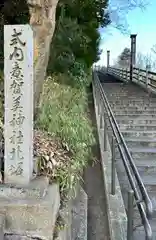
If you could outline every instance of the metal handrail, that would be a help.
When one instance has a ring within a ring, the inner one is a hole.
[[[145,202],[147,209],[147,213],[149,217],[151,217],[153,212],[153,209],[152,204],[149,197],[146,189],[143,183],[137,168],[134,162],[127,146],[122,134],[119,129],[119,127],[114,116],[112,111],[105,94],[103,90],[103,94],[107,105],[111,116],[113,120],[118,133],[121,141],[123,145],[129,161],[133,171],[136,179],[140,188],[140,190],[145,201]]]
[[[127,146],[123,136],[121,132],[120,131],[119,127],[113,113],[103,89],[99,80],[100,87],[102,91],[102,93],[104,97],[106,104],[110,113],[110,118],[111,116],[113,120],[117,131],[119,135],[121,141],[120,141],[123,145],[129,161],[133,171],[134,171],[135,176],[137,181],[140,188],[140,190],[143,196],[144,201],[145,199],[145,205],[146,203],[148,217],[151,217],[153,212],[153,209],[151,201],[149,197],[146,189],[143,183],[137,168],[134,162]]]
[[[107,112],[108,117],[112,130],[117,142],[120,154],[121,154],[124,165],[129,181],[134,192],[134,194],[139,212],[143,223],[146,234],[146,238],[147,240],[151,240],[152,238],[152,232],[151,227],[148,220],[151,216],[153,211],[152,204],[145,187],[143,183],[139,173],[137,169],[130,153],[117,123],[108,101],[101,84],[96,73],[94,71],[94,79],[97,86],[98,87],[101,94],[102,102]],[[136,180],[143,199],[141,199],[134,180],[134,178],[135,177]],[[127,158],[128,159],[132,170],[134,175],[134,177],[133,178],[131,171],[127,162]],[[143,202],[144,202],[146,207],[146,211],[145,213]],[[126,153],[126,157],[125,155],[124,153]]]

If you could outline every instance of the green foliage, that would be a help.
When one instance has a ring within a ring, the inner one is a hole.
[[[78,88],[83,88],[88,87],[91,82],[90,72],[86,67],[84,63],[75,61],[68,68],[68,70],[65,75],[59,74],[56,75],[60,76],[58,79],[59,79],[59,83],[61,83],[65,85],[70,85],[71,87]],[[62,76],[64,77],[60,77]]]
[[[122,67],[128,67],[130,65],[130,61],[131,51],[129,48],[124,48],[124,49],[120,55],[119,54],[118,60],[118,64]]]
[[[70,70],[75,69],[75,65],[79,65],[80,63],[85,66],[86,69],[91,67],[93,63],[99,60],[100,50],[99,52],[100,35],[98,30],[100,26],[105,27],[109,22],[109,18],[108,14],[106,10],[108,1],[106,0],[100,1],[102,0],[95,1],[91,0],[87,0],[83,1],[74,0],[65,2],[62,1],[57,9],[57,21],[55,33],[51,46],[51,51],[48,69],[48,73],[54,73],[52,72],[61,73],[66,73]]]
[[[2,16],[0,20],[1,20],[1,24],[24,24],[29,22],[29,12],[28,5],[26,0],[14,0],[16,1],[10,0],[5,0],[3,5],[0,6],[0,9],[2,13]]]
[[[108,1],[106,0],[96,0],[98,1],[92,0],[75,0],[71,1],[68,1],[65,5],[65,12],[67,16],[71,16],[73,19],[77,18],[78,20],[78,24],[82,25],[87,31],[88,27],[88,25],[92,26],[93,25],[97,28],[99,27],[99,23],[102,26],[106,26],[109,22],[109,18],[107,12],[106,14],[106,10],[108,6]],[[86,23],[86,27],[85,25]]]
[[[0,4],[0,68],[2,71],[4,66],[4,62],[3,55],[4,57],[3,48],[4,43],[3,28],[4,24],[25,24],[29,22],[29,11],[28,7],[27,2],[26,0],[6,0],[1,3]]]
[[[61,75],[56,77],[54,82],[54,78],[49,78],[45,83],[41,104],[39,116],[35,125],[39,128],[52,133],[56,136],[61,138],[63,142],[66,142],[69,148],[73,153],[72,159],[70,165],[67,167],[62,166],[62,168],[58,170],[57,175],[57,181],[60,183],[61,191],[65,191],[70,189],[79,180],[82,173],[83,169],[87,163],[88,159],[92,160],[91,157],[91,148],[95,141],[92,130],[91,123],[87,115],[88,102],[88,97],[86,91],[84,87],[77,89],[67,85],[59,84],[65,76]],[[64,81],[66,82],[66,78]]]
[[[83,64],[79,62],[75,62],[72,66],[71,69],[69,69],[68,73],[69,77],[71,80],[71,85],[75,87],[80,87],[78,88],[89,86],[87,85],[91,82],[88,81],[88,72],[84,65]]]
[[[2,136],[3,132],[3,120],[4,106],[3,107],[4,99],[4,78],[3,73],[0,69],[0,137]]]

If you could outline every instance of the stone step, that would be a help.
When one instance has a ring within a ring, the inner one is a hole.
[[[124,119],[142,120],[155,119],[156,121],[156,116],[154,113],[153,115],[149,114],[139,115],[141,114],[125,114],[127,115],[123,114],[114,114],[117,120],[119,119],[126,120]]]
[[[144,175],[144,177],[142,174],[142,179],[145,186],[148,192],[149,194],[149,192],[154,195],[156,194],[156,179],[154,176],[153,178],[148,175]]]
[[[136,159],[133,157],[134,160],[136,165],[137,166],[141,177],[144,183],[149,195],[152,202],[153,204],[154,212],[153,214],[155,218],[156,216],[156,175],[156,159],[154,158],[144,159],[142,158]],[[119,153],[116,154],[118,154],[118,158],[116,155],[116,159],[117,169],[118,175],[121,186],[125,189],[125,194],[123,190],[123,192],[125,201],[127,201],[127,192],[129,180],[128,181],[127,175],[123,166],[122,160],[121,159]],[[136,217],[136,221],[138,221],[137,219]]]
[[[113,88],[113,92],[111,88],[110,90],[107,88],[104,89],[106,93],[114,96],[121,96],[119,95],[123,96],[136,97],[136,96],[139,97],[148,97],[150,96],[150,98],[154,98],[154,96],[148,94],[147,92],[142,92],[140,91],[136,92],[136,90],[127,89],[123,88],[122,89],[117,87],[114,89]]]
[[[156,113],[156,97],[152,97],[147,93],[139,87],[132,85],[126,85],[119,83],[114,83],[110,84],[104,84],[105,91],[108,99],[116,118],[125,139],[129,148],[132,153],[134,160],[141,176],[146,187],[154,207],[154,218],[151,222],[154,237],[153,240],[156,240],[156,174]],[[121,185],[123,196],[127,207],[127,190],[129,186],[127,177],[121,160],[118,153],[118,158],[116,162],[119,180]],[[144,228],[140,227],[135,231],[134,236],[134,240],[145,240],[145,235]],[[140,222],[140,217],[136,208],[135,211],[135,224]]]
[[[142,176],[144,177],[141,176],[145,187],[147,189],[147,192],[152,203],[153,209],[152,219],[156,219],[156,192],[150,191],[148,190],[151,186],[152,189],[156,184],[153,184],[153,181],[148,179],[148,183],[147,180],[147,179],[145,180],[146,177]],[[138,211],[138,210],[139,209],[135,208],[136,215],[135,218],[136,220],[140,218]]]
[[[134,147],[136,148],[129,148],[129,150],[131,154],[131,155],[134,160],[138,159],[142,160],[140,159],[156,159],[156,148],[140,148]],[[119,154],[118,150],[116,150],[116,158],[119,159],[120,157],[120,152]]]
[[[156,194],[155,190],[156,186],[156,165],[155,167],[151,167],[146,171],[148,172],[142,171],[141,172],[139,168],[138,167],[139,172],[146,189],[147,189],[147,190],[149,197],[151,200],[153,207],[153,217],[156,218]]]
[[[121,187],[122,195],[126,211],[127,211],[128,205],[128,189],[131,189],[131,187],[123,184],[121,182]],[[135,206],[134,211],[134,219],[133,217],[134,222],[134,226],[141,224],[141,217],[137,206],[136,208]],[[152,217],[154,220],[156,216],[156,212],[154,210],[153,213]]]
[[[133,104],[133,102],[140,103],[142,102],[147,103],[152,103],[156,104],[156,98],[154,99],[148,98],[146,97],[132,96],[131,97],[127,95],[123,95],[125,96],[117,94],[117,96],[109,94],[106,93],[106,97],[112,102],[116,101],[117,102],[130,102],[130,100]]]
[[[123,130],[131,130],[140,131],[140,130],[144,131],[148,130],[146,131],[151,130],[156,131],[156,124],[149,124],[151,125],[145,124],[147,125],[143,124],[139,124],[139,125],[135,123],[135,120],[134,123],[129,125],[125,124],[119,124],[121,132]]]
[[[113,93],[118,92],[122,92],[128,94],[134,94],[138,93],[138,95],[148,96],[149,94],[146,90],[145,92],[145,89],[141,88],[136,85],[134,85],[130,86],[129,84],[125,84],[125,82],[122,86],[119,82],[118,84],[112,83],[104,83],[102,84],[104,88],[107,92],[111,92]],[[150,94],[151,95],[149,96],[154,97],[153,93],[152,95]]]
[[[156,174],[156,170],[154,173],[154,171],[150,173],[146,172],[139,172],[144,184],[146,185],[144,186],[150,187],[150,185],[153,189],[154,185],[156,188],[156,176],[155,178]],[[151,192],[153,192],[152,190]]]
[[[143,147],[139,148],[138,148],[134,147],[136,148],[129,148],[131,154],[134,159],[136,159],[140,158],[138,159],[142,158],[140,159],[144,158],[149,159],[147,158],[152,158],[156,159],[156,148],[149,148],[145,147],[147,148],[141,148]]]
[[[131,189],[131,187],[128,180],[127,179],[124,171],[122,174],[123,175],[125,175],[124,179],[122,176],[122,181],[120,178],[121,172],[120,175],[118,174],[120,184],[122,193],[122,195],[124,202],[125,207],[127,210],[128,200],[128,189]],[[156,218],[156,193],[151,191],[152,192],[148,191],[149,199],[150,197],[153,207],[153,213],[152,217],[155,218]],[[140,222],[140,215],[138,211],[138,209],[136,206],[134,210],[135,212],[135,222],[139,220]],[[154,185],[150,185],[146,183],[145,186],[146,187],[152,186]]]
[[[141,177],[142,177],[144,182],[146,185],[150,185],[154,186],[156,183],[156,177],[155,179],[156,173],[156,161],[155,158],[152,162],[152,160],[147,161],[152,164],[154,164],[150,166],[147,162],[147,165],[144,158],[144,161],[140,160],[141,161],[133,159],[137,167]],[[123,184],[127,184],[128,183],[127,180],[129,181],[127,177],[127,173],[126,172],[123,164],[121,158],[116,157],[116,168],[119,175],[119,180],[123,182]],[[131,167],[130,168],[131,170]]]
[[[104,88],[104,89],[107,94],[118,95],[119,97],[119,93],[124,96],[125,95],[131,97],[137,97],[135,96],[142,97],[147,97],[145,98],[149,97],[153,99],[154,97],[155,99],[155,95],[153,94],[149,94],[148,92],[144,91],[140,91],[140,88],[139,91],[135,89],[131,89],[128,87],[122,87],[122,88],[118,86],[116,86],[113,90],[113,85],[108,87],[108,86],[107,84]]]
[[[140,88],[133,85],[128,85],[116,84],[104,84],[104,88],[106,89],[106,94],[121,130],[124,136],[126,136],[126,141],[129,148],[133,155],[134,160],[145,185],[148,191],[155,210],[156,208],[156,197],[156,179],[155,175],[156,171],[156,128],[156,97],[152,98],[145,92]],[[126,175],[125,170],[121,167],[122,163],[122,160],[118,158],[117,163],[119,163],[118,170],[121,186],[125,189],[125,196],[127,196],[127,186],[123,186],[127,184],[126,179]],[[138,229],[135,232],[134,240],[141,240],[145,239],[145,235],[143,227]],[[155,235],[153,240],[156,240],[156,218],[151,223]],[[136,215],[135,224],[138,220]],[[134,156],[137,157],[135,160]],[[127,203],[127,197],[126,200]]]
[[[125,110],[119,110],[121,111],[114,110],[114,112],[113,110],[114,114],[118,115],[122,114],[123,115],[128,115],[126,114],[131,115],[148,115],[146,114],[152,115],[156,115],[156,110],[142,110],[144,111],[140,110],[132,110],[132,111],[127,108],[126,112]]]
[[[131,94],[135,93],[133,94],[137,93],[140,94],[145,95],[145,96],[149,94],[149,93],[142,88],[141,88],[136,85],[131,85],[123,83],[122,84],[118,82],[117,84],[113,83],[103,83],[103,85],[108,92],[113,92],[112,90],[113,88],[114,92],[123,91],[128,94],[133,93]],[[151,96],[153,96],[152,94]]]
[[[156,107],[154,106],[128,106],[128,107],[123,105],[119,106],[121,105],[115,106],[113,105],[111,106],[113,111],[118,111],[116,112],[121,111],[131,111],[129,112],[134,111],[147,111],[145,110],[150,111],[156,110]]]
[[[156,168],[156,159],[152,159],[151,157],[151,159],[147,159],[143,158],[144,159],[139,160],[141,159],[135,159],[135,163],[137,167],[141,169],[141,168],[145,168],[145,169],[151,166],[155,166]]]
[[[150,161],[145,164],[147,165],[143,165],[139,164],[141,165],[136,164],[137,168],[140,174],[140,175],[145,176],[147,175],[148,176],[155,178],[156,174],[156,160],[153,160],[153,164],[150,165]],[[139,161],[142,162],[142,160]],[[136,163],[136,159],[135,162]]]
[[[148,124],[149,126],[149,124],[156,125],[156,119],[152,118],[154,119],[143,119],[131,118],[131,115],[130,118],[125,119],[121,118],[122,119],[118,118],[117,120],[118,124],[127,124],[127,125],[131,124],[144,125]]]
[[[152,139],[148,138],[125,138],[125,140],[127,144],[128,147],[152,147],[150,148],[155,147],[156,149],[156,138],[150,138]]]
[[[133,85],[134,86],[126,85],[127,84],[122,85],[119,83],[120,84],[110,83],[112,84],[108,83],[103,83],[103,85],[107,92],[111,92],[113,93],[118,92],[122,92],[128,94],[134,94],[138,93],[138,95],[142,95],[145,96],[149,95],[149,93],[143,89],[139,88],[138,87]],[[154,96],[152,95],[151,95],[152,97]],[[115,91],[112,91],[113,90]]]
[[[123,100],[119,99],[121,100],[112,99],[111,97],[111,101],[109,97],[108,99],[110,104],[116,106],[114,105],[119,106],[126,106],[124,107],[128,106],[132,106],[133,108],[133,106],[142,107],[140,106],[152,107],[156,106],[156,102],[144,100],[145,101],[141,100],[130,100],[127,96],[127,100],[126,98]]]
[[[136,109],[134,108],[139,109],[149,109],[153,110],[151,109],[156,109],[156,104],[148,104],[141,102],[140,104],[134,103],[133,104],[124,102],[122,103],[114,103],[116,102],[112,103],[114,102],[110,103],[110,105],[113,111],[113,109],[128,109],[130,108],[131,109]]]
[[[146,166],[145,168],[142,167],[138,167],[138,170],[143,182],[146,187],[149,193],[156,194],[155,189],[156,191],[156,177],[155,179],[156,173],[156,166],[152,166],[148,168],[148,171]],[[119,181],[121,186],[127,190],[125,191],[127,191],[129,183],[128,177],[122,162],[120,162],[121,158],[116,158],[117,165],[116,167],[118,174]],[[137,162],[134,159],[135,163]],[[130,169],[132,168],[129,165]],[[146,171],[143,170],[146,169]],[[141,160],[140,161],[141,163]]]
[[[145,233],[143,225],[142,227],[140,227],[136,228],[136,229],[133,234],[133,240],[145,240]],[[150,224],[152,228],[153,236],[152,240],[156,240],[156,219],[155,219],[151,221]]]
[[[138,137],[138,138],[142,137],[141,138],[145,137],[143,138],[156,138],[156,131],[137,131],[137,132],[134,130],[126,130],[124,131],[125,130],[121,131],[123,136],[123,137],[128,138]]]
[[[143,91],[136,91],[136,89],[125,88],[121,88],[117,87],[112,91],[112,89],[109,89],[105,87],[105,89],[104,89],[106,93],[108,93],[112,95],[119,96],[121,95],[122,96],[137,97],[135,96],[140,97],[149,97],[153,99],[155,98],[155,96]]]
[[[149,96],[137,96],[137,94],[135,95],[134,93],[133,96],[131,92],[131,94],[126,94],[124,95],[120,93],[120,94],[118,93],[114,94],[108,93],[106,90],[105,92],[107,97],[110,98],[111,98],[111,100],[117,99],[115,100],[120,101],[126,100],[128,101],[132,100],[133,101],[139,101],[137,102],[141,101],[152,102],[156,102],[156,98],[153,98]]]
[[[155,97],[155,95],[151,93],[149,93],[146,91],[140,91],[140,88],[139,90],[126,88],[122,88],[122,89],[118,87],[117,87],[111,91],[113,89],[109,89],[105,87],[105,89],[104,89],[107,93],[111,94],[111,93],[115,95],[115,94],[119,94],[119,93],[124,96],[125,95],[130,97],[134,97],[138,96],[139,97],[143,97],[147,98],[148,97],[152,99],[156,98]]]
[[[134,93],[132,92],[136,93],[138,91],[136,90],[140,90],[138,92],[138,94],[147,95],[149,94],[143,89],[135,87],[137,86],[132,85],[132,86],[124,84],[123,85],[119,83],[117,84],[113,83],[109,84],[111,83],[103,83],[103,84],[105,88],[108,92],[113,92],[112,90],[113,88],[114,92],[119,92],[117,91],[121,92],[123,91],[125,93]]]
[[[128,97],[128,99],[137,100],[144,100],[156,102],[156,97],[151,97],[153,96],[142,94],[144,95],[142,95],[138,93],[126,93],[119,91],[121,92],[114,92],[116,93],[108,92],[106,89],[105,91],[106,95],[112,98],[114,98],[119,99],[117,100],[123,99]]]
[[[128,198],[128,189],[130,189],[131,188],[129,182],[129,181],[125,172],[124,168],[123,168],[121,163],[119,163],[119,165],[117,169],[118,175],[119,180],[122,192],[123,200],[124,200],[125,208],[127,208]],[[146,176],[141,174],[140,174],[147,190],[150,198],[152,202],[153,208],[153,218],[156,218],[156,192],[151,190],[155,190],[156,183],[156,179],[153,177],[151,180],[151,177],[147,175]],[[137,206],[134,210],[134,221],[135,225],[140,223],[141,222],[140,217]],[[154,176],[156,175],[152,175]]]
[[[140,93],[140,91],[136,92],[135,90],[135,92],[129,91],[131,92],[127,92],[125,89],[122,91],[119,90],[118,92],[117,88],[113,90],[111,88],[111,91],[107,91],[109,90],[106,88],[104,90],[107,96],[109,96],[117,98],[124,98],[128,97],[130,100],[131,98],[135,99],[156,100],[156,97],[154,95],[150,95],[145,93]]]

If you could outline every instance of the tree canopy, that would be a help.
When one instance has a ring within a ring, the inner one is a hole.
[[[6,0],[1,3],[0,4],[0,69],[3,69],[3,63],[4,65],[3,56],[3,47],[4,43],[3,28],[5,24],[25,24],[29,22],[29,11],[28,7],[27,2],[26,0],[15,0],[17,1],[11,0]]]
[[[108,0],[60,0],[57,7],[56,18],[56,27],[54,36],[51,44],[51,48],[49,64],[48,71],[50,70],[53,72],[61,72],[70,71],[80,64],[87,69],[95,62],[99,60],[100,52],[99,48],[100,38],[99,27],[106,27],[110,22],[110,17],[114,25],[120,29],[121,24],[118,20],[119,16],[128,11],[142,5],[142,0],[137,1],[127,0],[115,0],[111,2],[108,7]],[[26,0],[6,0],[5,2],[0,4],[0,25],[1,29],[0,34],[0,58],[3,58],[3,32],[2,28],[4,24],[23,24],[29,22],[29,12]]]
[[[125,47],[120,55],[119,54],[118,60],[118,64],[123,67],[126,67],[130,65],[130,61],[131,51],[130,49],[126,47],[126,49]]]
[[[70,70],[74,67],[76,61],[80,63],[87,68],[88,68],[95,62],[99,60],[100,53],[99,48],[100,38],[100,34],[98,30],[101,25],[103,27],[110,23],[108,12],[107,13],[107,8],[108,0],[89,0],[83,1],[74,0],[66,3],[61,2],[58,7],[57,12],[57,23],[54,37],[51,46],[51,54],[49,62],[49,69],[53,71],[62,72]]]

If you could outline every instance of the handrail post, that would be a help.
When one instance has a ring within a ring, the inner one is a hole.
[[[108,74],[110,63],[110,50],[107,50],[107,72]]]
[[[104,128],[103,127],[103,115],[101,110],[100,119],[100,129]]]
[[[97,96],[97,100],[98,112],[98,117],[100,114],[100,96]],[[99,93],[98,92],[98,94],[99,94]]]
[[[129,80],[128,77],[129,79],[128,73],[128,69],[126,67],[126,82],[130,81]]]
[[[93,82],[94,87],[94,91],[95,99],[94,98],[95,101],[96,109],[98,109],[98,105],[97,92],[97,86],[95,85],[97,85],[95,81],[95,78]]]
[[[146,65],[146,88],[148,89],[149,80],[149,76],[147,75],[149,75],[148,70],[149,72],[149,67],[150,66]]]
[[[107,151],[107,127],[106,114],[104,114],[104,151]]]
[[[128,80],[128,70],[126,66],[126,83]]]
[[[127,230],[127,240],[133,240],[133,226],[134,210],[134,191],[132,190],[131,189],[128,193],[128,211],[127,215],[128,219]]]
[[[112,137],[111,154],[112,152],[112,164],[111,179],[111,194],[114,195],[115,195],[115,144],[114,137]]]
[[[138,72],[137,77],[138,83],[140,80],[140,68],[138,68]]]

